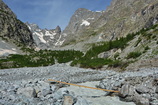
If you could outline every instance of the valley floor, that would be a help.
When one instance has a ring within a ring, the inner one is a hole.
[[[25,104],[32,105],[43,105],[41,104],[50,105],[73,105],[71,104],[78,105],[136,105],[132,102],[123,102],[119,100],[118,95],[114,94],[117,97],[110,97],[108,92],[79,88],[80,87],[67,86],[60,84],[49,83],[47,80],[52,79],[65,82],[74,83],[80,83],[88,86],[104,88],[112,90],[115,89],[121,91],[119,96],[128,101],[132,100],[138,103],[142,103],[145,105],[151,104],[152,105],[158,105],[158,80],[156,81],[158,78],[158,68],[142,68],[137,71],[133,72],[127,72],[121,73],[109,70],[104,71],[100,71],[89,69],[84,69],[75,67],[71,67],[66,64],[54,64],[56,65],[46,67],[28,68],[24,68],[8,69],[0,70],[0,105],[6,104],[9,105],[21,105]],[[137,100],[133,98],[137,96]],[[154,81],[156,84],[152,85]]]

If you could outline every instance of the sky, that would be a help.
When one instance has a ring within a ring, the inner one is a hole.
[[[57,27],[55,26],[60,26],[62,29],[63,30],[68,24],[71,17],[78,8],[85,8],[94,11],[101,11],[106,9],[106,7],[110,5],[111,0],[3,0],[12,10],[17,16],[17,18],[24,22],[34,23],[38,25],[39,27],[43,29],[45,28],[49,29],[53,29]]]

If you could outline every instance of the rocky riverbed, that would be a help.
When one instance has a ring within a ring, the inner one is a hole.
[[[0,70],[0,105],[133,105],[137,104],[148,105],[158,105],[158,68],[143,68],[138,70],[134,72],[125,72],[121,73],[109,70],[101,71],[94,70],[88,69],[84,69],[75,67],[71,67],[65,64],[57,64],[55,65],[46,67],[28,68],[24,68],[10,69]],[[111,93],[103,91],[87,89],[79,87],[70,86],[52,82],[49,82],[48,79],[52,79],[72,83],[76,83],[87,86],[96,87],[113,90],[119,90],[121,93]]]

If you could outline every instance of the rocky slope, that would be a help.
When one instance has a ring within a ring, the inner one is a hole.
[[[135,32],[140,30],[140,29],[149,27],[156,23],[158,19],[157,17],[158,15],[157,11],[158,7],[158,1],[156,0],[148,0],[144,1],[140,0],[129,0],[131,1],[123,0],[113,0],[111,4],[103,14],[98,21],[93,24],[92,27],[95,28],[101,28],[97,31],[101,31],[99,33],[103,32],[105,34],[103,35],[102,35],[104,39],[112,39],[118,37],[127,35],[129,33]]]
[[[2,0],[0,0],[0,15],[1,13],[0,17],[1,15],[0,21],[1,25],[0,26],[0,36],[5,39],[8,40],[10,40],[24,45],[29,46],[33,44],[33,40],[31,32],[29,30],[26,25],[19,20],[17,18],[15,14],[11,11],[7,5],[6,6]]]
[[[75,12],[71,18],[68,25],[62,33],[62,35],[66,36],[64,37],[64,41],[65,45],[67,42],[67,44],[71,42],[74,42],[76,40],[80,40],[77,38],[81,37],[81,33],[83,30],[91,25],[91,23],[95,22],[98,18],[102,15],[103,11],[99,11],[97,12],[88,10],[84,8],[79,8],[79,9],[75,11]]]
[[[56,28],[57,29],[50,29],[52,30],[44,29],[40,29],[36,24],[32,24],[26,23],[26,24],[32,33],[33,34],[33,38],[38,48],[43,49],[48,49],[58,46],[62,45],[63,41],[60,41],[60,40],[62,37],[61,33],[61,29],[58,25]]]
[[[34,46],[34,41],[32,35],[32,34],[26,25],[19,20],[18,20],[16,16],[6,4],[1,0],[0,1],[0,34],[1,40],[0,40],[1,42],[0,43],[3,43],[2,40],[6,42],[4,43],[8,43],[8,46],[10,46],[10,49],[8,49],[9,47],[5,48],[7,47],[4,48],[4,46],[0,46],[1,50],[1,51],[6,52],[5,50],[7,50],[9,51],[10,50],[10,53],[15,51],[12,51],[12,47],[14,49],[16,49],[16,46],[26,46],[30,47]]]
[[[73,18],[77,15],[73,15],[68,26],[64,31],[67,30],[74,30],[72,31],[68,31],[72,33],[68,35],[74,36],[74,39],[70,41],[68,36],[65,41],[67,44],[65,42],[62,48],[60,49],[72,49],[79,50],[85,52],[92,50],[91,53],[87,53],[87,55],[94,53],[94,55],[95,55],[96,51],[98,55],[97,57],[95,56],[86,59],[101,58],[105,59],[108,58],[118,61],[125,62],[121,64],[119,64],[128,66],[127,69],[131,69],[132,70],[136,68],[145,67],[143,66],[150,67],[157,67],[158,61],[158,52],[157,48],[158,40],[158,26],[155,24],[158,24],[158,1],[156,0],[148,0],[144,1],[140,0],[129,0],[131,1],[123,0],[113,0],[107,10],[101,13],[96,19],[88,25],[82,29],[75,31],[75,22],[79,22]],[[116,41],[120,40],[120,42],[118,43],[113,43],[118,45],[122,43],[123,43],[123,41],[121,42],[122,37],[125,38],[125,37],[130,34],[134,36],[134,37],[126,43],[128,45],[123,48],[119,47],[109,48],[109,50],[103,51],[102,52],[99,50],[106,49],[106,46],[102,47],[106,42],[104,41]],[[95,45],[99,47],[100,45],[100,49],[95,50]],[[140,54],[140,55],[134,58],[135,57],[128,57],[131,56],[135,56],[136,54]],[[85,61],[81,62],[84,64]],[[84,13],[85,11],[81,9]],[[106,65],[105,68],[107,67]]]
[[[151,26],[157,23],[158,18],[158,14],[157,12],[158,8],[158,4],[157,0],[148,0],[144,1],[140,0],[129,0],[131,1],[123,0],[112,0],[111,4],[106,10],[101,13],[97,15],[96,14],[97,18],[88,25],[80,30],[80,27],[78,30],[78,27],[75,27],[75,23],[77,26],[81,25],[81,23],[83,19],[86,20],[81,16],[79,17],[83,18],[79,24],[78,21],[75,16],[76,16],[76,13],[73,15],[68,26],[65,30],[65,33],[67,33],[74,37],[73,41],[69,41],[70,46],[66,46],[66,48],[72,48],[85,51],[87,49],[85,46],[85,49],[82,49],[85,45],[91,43],[95,43],[99,41],[107,41],[116,39],[118,37],[123,37],[127,35],[129,33],[136,32],[142,29],[142,28],[146,28]],[[88,16],[87,19],[93,17]],[[85,10],[82,10],[82,11],[86,13]],[[68,40],[68,37],[64,39]],[[65,41],[66,42],[68,43],[69,42]],[[74,30],[76,29],[77,31]]]

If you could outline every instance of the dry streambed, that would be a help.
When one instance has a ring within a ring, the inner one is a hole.
[[[37,105],[43,105],[41,104],[50,105],[72,105],[70,104],[79,105],[102,105],[106,104],[111,105],[134,105],[134,102],[123,102],[119,100],[119,96],[126,101],[134,101],[139,104],[140,103],[146,105],[157,105],[158,101],[158,80],[157,82],[158,76],[158,68],[143,68],[136,72],[129,72],[119,73],[112,71],[97,71],[89,69],[83,69],[75,67],[71,67],[65,64],[57,64],[53,66],[33,68],[24,68],[14,69],[0,70],[0,104],[6,104],[13,105],[11,104],[20,105],[24,104]],[[72,86],[67,86],[60,84],[50,84],[46,79],[51,79],[60,80],[65,82],[76,83],[80,83],[87,86],[98,87],[113,90],[118,90],[122,93],[118,94],[112,94],[116,97],[110,97],[108,92],[101,91],[81,88]]]

